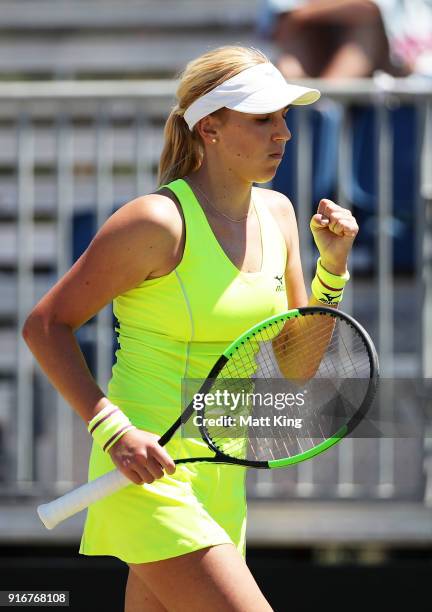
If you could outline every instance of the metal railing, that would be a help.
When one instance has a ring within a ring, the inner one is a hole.
[[[172,104],[176,84],[172,81],[148,81],[140,82],[106,82],[0,83],[0,169],[3,179],[0,186],[0,271],[2,288],[0,302],[0,336],[2,347],[0,362],[1,418],[4,466],[0,494],[39,494],[47,489],[61,491],[86,478],[86,463],[89,440],[81,421],[49,385],[20,337],[24,320],[39,297],[70,267],[74,248],[73,221],[80,212],[93,211],[98,228],[119,205],[156,187],[156,168],[162,145],[162,125]],[[352,147],[352,127],[350,109],[353,104],[375,107],[378,118],[377,148],[378,178],[376,253],[372,274],[354,274],[342,308],[360,318],[375,334],[383,376],[432,376],[432,361],[426,333],[430,333],[431,307],[424,298],[427,281],[431,284],[430,262],[423,249],[427,224],[426,205],[431,196],[432,88],[429,81],[396,80],[386,89],[367,79],[342,83],[308,82],[340,105],[341,118],[337,149],[335,198],[341,205],[352,206],[350,191]],[[358,482],[354,461],[363,440],[347,440],[320,462],[320,471],[314,461],[277,474],[261,472],[251,475],[250,492],[257,496],[289,495],[296,497],[376,498],[398,496],[394,439],[381,439],[374,444],[376,478],[373,483]],[[415,233],[415,263],[413,273],[398,280],[392,272],[393,244],[389,226],[392,216],[392,134],[389,121],[391,109],[404,102],[416,107],[418,147],[412,153],[418,171],[415,178],[415,199],[412,205]],[[310,108],[299,111],[296,129],[296,204],[305,277],[309,283],[314,256],[309,228],[312,175],[312,133],[309,120]],[[112,365],[112,317],[108,306],[92,321],[78,331],[80,341],[95,347],[95,377],[102,388],[106,388]],[[393,315],[396,294],[405,288],[409,293],[411,347],[406,353],[395,348],[395,333],[400,323]],[[421,456],[412,471],[421,480]]]

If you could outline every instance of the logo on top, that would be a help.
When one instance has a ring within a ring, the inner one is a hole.
[[[284,283],[284,279],[283,275],[279,276],[274,276],[274,279],[277,281],[276,292],[280,292],[285,290]]]

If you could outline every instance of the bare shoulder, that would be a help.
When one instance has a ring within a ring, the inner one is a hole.
[[[115,231],[125,230],[133,234],[128,236],[133,239],[133,235],[139,235],[146,234],[152,235],[156,233],[158,239],[163,239],[168,240],[177,238],[182,229],[182,218],[178,208],[172,199],[161,193],[151,193],[132,200],[122,206],[113,214],[105,225],[106,228]]]
[[[260,202],[264,203],[272,213],[277,217],[281,216],[285,217],[288,215],[295,215],[293,206],[289,198],[280,192],[271,189],[263,188],[254,188],[254,197],[259,198]]]
[[[296,218],[294,208],[289,198],[281,193],[271,189],[255,188],[254,191],[254,196],[262,203],[266,206],[273,216],[278,224],[288,245],[291,241],[292,233],[297,231]]]
[[[137,273],[143,272],[147,278],[166,274],[173,269],[181,258],[184,238],[184,227],[181,209],[174,200],[163,193],[159,192],[139,197],[123,205],[111,216],[100,230],[95,239],[105,243],[106,247],[115,249],[117,258],[127,259],[130,266],[137,267]]]
[[[39,302],[30,314],[30,318],[52,319],[67,324],[74,330],[82,325],[116,297],[139,285],[144,280],[168,274],[177,264],[181,257],[182,245],[182,217],[174,201],[162,194],[149,194],[135,199],[125,204],[109,217],[99,230],[86,250],[70,269]]]

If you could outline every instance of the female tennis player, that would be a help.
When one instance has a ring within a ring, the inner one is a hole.
[[[178,102],[167,119],[157,192],[139,197],[121,207],[103,225],[84,254],[32,310],[23,329],[24,338],[52,383],[82,418],[94,439],[89,466],[90,481],[118,467],[134,484],[90,506],[79,551],[85,555],[113,555],[130,566],[125,599],[125,612],[175,611],[254,612],[271,610],[244,561],[246,514],[244,469],[226,465],[188,464],[175,467],[176,447],[191,453],[203,442],[176,437],[163,449],[156,440],[181,413],[181,379],[203,378],[228,344],[248,328],[267,317],[290,308],[326,304],[338,305],[348,278],[347,261],[358,227],[351,213],[326,198],[320,201],[310,226],[320,255],[309,301],[303,278],[296,221],[291,202],[278,192],[253,186],[273,179],[291,135],[285,120],[290,106],[313,103],[321,95],[315,90],[288,84],[274,66],[256,49],[229,46],[215,49],[190,62],[182,75],[177,94]],[[119,345],[107,394],[100,388],[89,371],[73,334],[77,329],[113,300]]]

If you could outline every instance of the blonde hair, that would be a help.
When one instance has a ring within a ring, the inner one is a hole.
[[[225,81],[246,69],[261,63],[269,62],[268,58],[260,51],[252,47],[248,48],[239,46],[223,46],[208,52],[189,62],[184,71],[180,75],[180,81],[176,94],[177,104],[172,110],[166,122],[164,130],[164,144],[159,164],[158,181],[159,186],[168,183],[177,178],[181,178],[200,167],[204,154],[204,148],[200,137],[195,129],[191,132],[183,117],[185,111],[195,100]],[[221,112],[217,110],[214,114]]]

